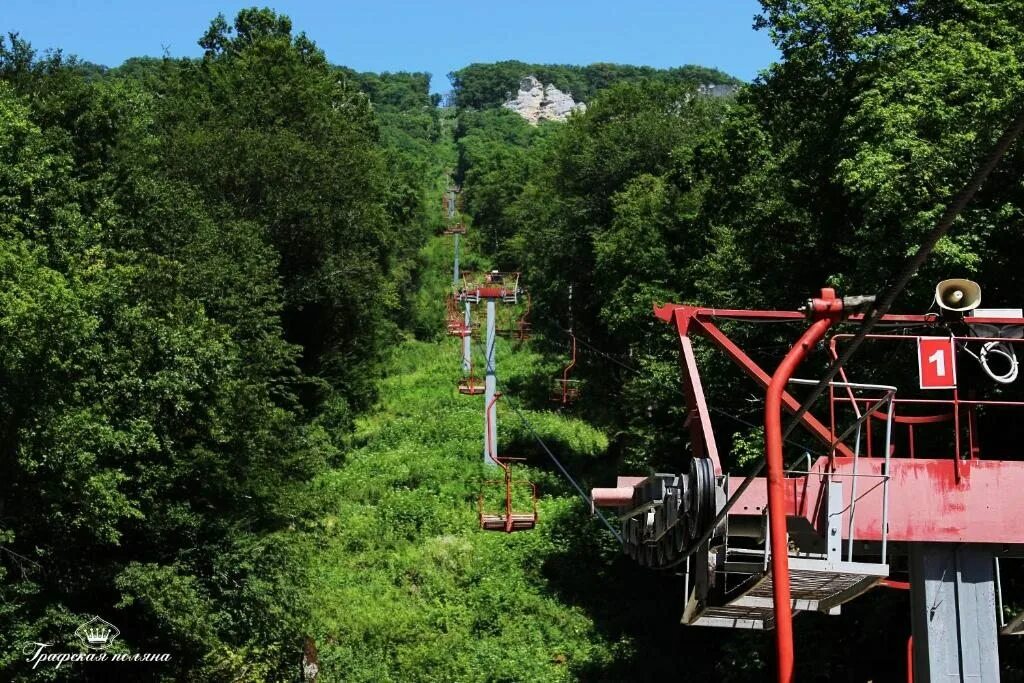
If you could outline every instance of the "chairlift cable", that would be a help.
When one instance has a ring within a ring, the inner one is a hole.
[[[572,485],[576,490],[581,498],[600,519],[621,545],[625,543],[621,535],[598,508],[594,506],[592,499],[572,476],[547,445],[526,417],[512,401],[506,401],[509,405],[530,432],[562,474]],[[506,400],[509,395],[505,394]]]

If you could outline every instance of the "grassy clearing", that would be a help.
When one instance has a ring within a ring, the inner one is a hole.
[[[475,502],[483,479],[496,476],[482,464],[483,398],[460,396],[454,388],[459,374],[456,341],[428,342],[408,340],[396,350],[380,387],[380,401],[374,412],[360,419],[344,464],[320,479],[317,492],[325,502],[323,546],[317,555],[312,592],[318,604],[315,637],[320,646],[325,681],[553,681],[578,679],[584,671],[605,668],[628,643],[621,638],[600,633],[590,613],[561,592],[569,562],[559,561],[576,543],[567,534],[588,535],[595,564],[607,564],[616,552],[559,479],[541,467],[525,467],[519,474],[537,482],[541,491],[539,527],[534,531],[508,535],[478,531]],[[546,412],[526,411],[529,420],[546,440],[550,439],[569,460],[599,458],[607,446],[607,437],[582,422]],[[499,369],[510,385],[526,382],[545,368],[531,351],[499,345]],[[512,444],[535,465],[544,466],[527,431],[513,412],[499,404],[499,443]]]

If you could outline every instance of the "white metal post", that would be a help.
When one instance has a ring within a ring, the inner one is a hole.
[[[471,366],[471,304],[467,301],[464,305],[464,324],[466,333],[462,338],[462,370],[464,374],[470,372]]]
[[[487,301],[487,315],[485,345],[486,358],[484,403],[485,409],[485,419],[484,464],[498,465],[496,461],[492,458],[488,448],[497,456],[498,452],[497,437],[497,410],[493,399],[496,391],[495,356],[495,323],[496,301],[490,297]]]
[[[460,272],[460,233],[454,233],[454,256],[453,279],[453,285],[458,289]]]

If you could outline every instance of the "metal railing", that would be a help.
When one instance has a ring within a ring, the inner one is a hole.
[[[886,563],[889,504],[890,464],[895,401],[897,387],[890,385],[841,381],[829,382],[831,394],[835,388],[845,389],[850,398],[856,420],[838,436],[834,436],[829,447],[829,466],[825,475],[829,484],[834,480],[836,448],[852,434],[854,439],[852,471],[838,476],[850,478],[850,504],[839,511],[840,515],[848,510],[847,531],[847,560],[852,562],[855,538],[855,519],[858,497],[858,482],[861,477],[880,479],[882,487],[881,546],[881,563]],[[885,406],[886,429],[885,434],[884,455],[881,474],[860,473],[858,469],[865,426],[869,419]],[[882,391],[881,398],[864,397],[857,398],[854,391]],[[789,383],[809,386],[818,384],[816,380],[792,378]],[[870,407],[862,412],[858,404],[862,401],[870,403]],[[835,410],[832,414],[832,434],[835,435]],[[814,474],[808,466],[807,476]]]
[[[959,482],[962,476],[960,462],[966,459],[976,459],[980,457],[980,448],[977,430],[977,408],[981,406],[1024,409],[1024,400],[962,398],[959,386],[946,389],[928,389],[933,393],[947,392],[950,398],[928,398],[918,397],[893,399],[897,407],[912,406],[921,406],[933,409],[945,406],[948,412],[919,415],[896,414],[892,421],[907,428],[907,456],[913,458],[917,456],[916,443],[917,428],[924,425],[952,422],[952,442],[955,478]],[[970,348],[975,345],[1005,344],[1009,349],[1020,349],[1019,344],[1024,344],[1024,339],[1003,337],[965,336],[950,336],[951,342],[956,350],[965,352],[980,362],[981,357]],[[830,400],[834,434],[836,404],[867,404],[869,399],[831,395]],[[917,344],[918,336],[876,334],[867,335],[866,339],[890,342],[899,341]],[[869,420],[882,418],[873,408],[865,411],[868,416],[867,443],[867,456],[873,456],[872,433]],[[848,333],[833,336],[829,349],[834,358],[838,355],[837,347],[840,342],[852,338]],[[963,446],[963,435],[965,424],[967,441],[966,455]],[[983,371],[989,372],[983,366],[979,365]],[[1011,382],[1002,382],[1003,386]]]

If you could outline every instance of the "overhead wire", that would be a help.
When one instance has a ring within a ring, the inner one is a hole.
[[[509,395],[503,392],[502,396],[506,399],[506,404],[510,406],[524,425],[564,477],[573,487],[584,502],[618,541],[620,545],[624,544],[624,539],[607,518],[594,504],[593,499],[589,496],[554,453],[524,414],[517,406],[515,401],[510,400]],[[484,350],[485,358],[493,359],[499,335],[495,334],[489,347]],[[497,373],[495,372],[496,389],[497,391]]]

